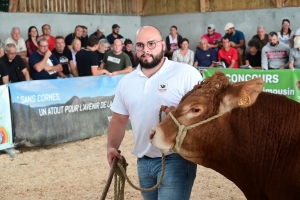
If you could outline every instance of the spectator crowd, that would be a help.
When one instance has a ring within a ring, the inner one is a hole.
[[[121,27],[117,24],[112,25],[111,34],[105,35],[105,28],[99,24],[96,31],[88,36],[88,27],[81,25],[77,25],[72,32],[65,37],[61,36],[53,36],[51,33],[51,26],[45,23],[41,28],[41,36],[37,27],[33,26],[29,26],[26,40],[21,37],[21,30],[17,27],[12,27],[10,37],[0,43],[0,85],[15,82],[35,80],[65,78],[100,75],[105,74],[109,76],[131,72],[139,63],[133,43],[130,39],[126,39],[119,33]],[[280,31],[271,31],[268,35],[263,25],[257,27],[257,32],[247,44],[247,49],[244,33],[236,28],[233,23],[227,23],[224,27],[224,35],[216,31],[215,24],[210,24],[206,27],[207,33],[203,34],[200,38],[195,51],[189,49],[189,39],[185,38],[179,34],[176,26],[170,26],[170,34],[165,38],[166,46],[165,57],[176,62],[185,63],[196,67],[205,68],[219,67],[228,68],[248,68],[268,70],[277,69],[300,69],[300,28],[294,32],[290,28],[290,22],[287,18],[282,21],[282,27]]]

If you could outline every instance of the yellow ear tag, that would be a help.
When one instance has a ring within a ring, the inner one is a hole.
[[[240,106],[245,106],[250,104],[251,102],[250,96],[245,92],[244,91],[244,95],[239,99],[238,104]]]

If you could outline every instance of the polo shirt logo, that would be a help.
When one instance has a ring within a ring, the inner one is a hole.
[[[163,84],[159,84],[158,87],[159,92],[163,93],[164,92],[167,90],[168,84],[166,83],[161,83]]]

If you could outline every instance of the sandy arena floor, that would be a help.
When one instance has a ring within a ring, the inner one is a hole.
[[[74,200],[91,199],[99,199],[106,181],[109,171],[109,167],[106,157],[106,148],[107,134],[82,141],[80,141],[53,146],[40,148],[26,149],[17,149],[21,151],[14,160],[8,154],[0,153],[0,160],[1,177],[0,182],[0,200],[16,200],[20,199],[25,200],[55,199],[59,200],[70,199]],[[241,191],[231,182],[213,170],[198,166],[198,171],[191,197],[192,200],[200,200],[213,199],[224,200],[228,199],[233,200],[240,200],[245,198]],[[128,168],[128,174],[130,179],[137,185],[136,159],[131,153],[133,142],[131,131],[128,131],[120,149],[129,164]],[[142,199],[140,192],[133,189],[126,182],[125,191],[125,199],[132,200]],[[106,199],[113,199],[113,186],[112,184]]]

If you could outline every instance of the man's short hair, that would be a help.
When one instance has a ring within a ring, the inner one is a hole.
[[[81,25],[77,25],[75,28],[75,30],[78,28],[83,28],[83,26]]]
[[[256,39],[251,39],[248,43],[248,47],[254,47],[259,50],[261,47],[260,42]]]
[[[261,25],[260,24],[257,28],[257,30],[262,29],[266,30],[265,29],[265,27]]]
[[[13,33],[15,29],[19,30],[20,32],[20,28],[18,27],[13,27],[11,30],[11,35]]]
[[[5,45],[5,51],[10,51],[12,47],[16,48],[16,45],[12,43],[7,43],[9,44]]]
[[[45,37],[41,37],[37,39],[37,44],[40,45],[40,43],[44,41],[48,42],[48,41]]]
[[[127,44],[133,44],[133,43],[130,39],[126,38],[124,42],[125,47]]]
[[[72,41],[71,45],[73,45],[74,41],[78,40],[78,42],[79,40],[81,44],[81,40],[75,37]]]
[[[98,44],[99,40],[100,39],[96,36],[92,36],[88,38],[88,41],[87,46],[93,47]]]
[[[277,32],[273,31],[272,30],[269,34],[269,36],[273,37],[275,35],[277,38],[278,36]]]
[[[83,29],[87,29],[87,27],[83,25],[81,26]]]
[[[99,39],[99,44],[102,46],[107,45],[105,46],[110,46],[110,44],[107,39],[101,39],[100,41]]]
[[[45,26],[49,26],[50,29],[52,27],[48,24],[44,24],[41,28],[42,28],[42,31]]]
[[[230,41],[229,37],[228,36],[224,36],[224,38],[223,36],[221,40],[223,43],[223,40],[229,40]]]
[[[56,35],[55,40],[59,39],[63,39],[64,41],[64,37],[62,36],[57,36]]]

